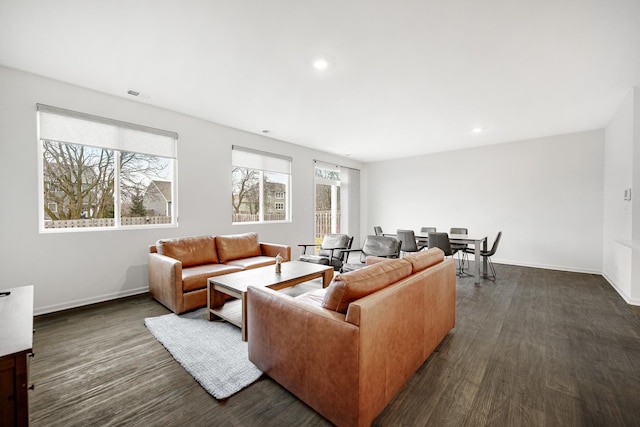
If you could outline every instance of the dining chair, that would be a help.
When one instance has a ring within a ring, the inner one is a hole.
[[[440,248],[444,253],[445,257],[449,257],[453,256],[457,251],[453,249],[449,239],[448,233],[444,232],[428,232],[428,248]]]
[[[491,275],[485,275],[484,278],[491,280],[495,282],[496,280],[496,275],[495,268],[491,259],[491,258],[496,252],[502,235],[502,231],[498,232],[498,233],[490,250],[484,251],[480,251],[481,257],[486,258],[488,262],[489,267],[491,271]],[[474,254],[474,248],[466,248],[463,252]],[[475,262],[480,262],[480,260],[475,260]]]
[[[423,244],[417,242],[414,231],[412,230],[406,230],[398,229],[396,235],[397,239],[401,242],[402,253],[413,252],[417,252],[427,247]]]
[[[458,251],[458,261],[461,274],[465,275],[465,268],[468,268],[468,256],[464,250],[468,248],[468,244],[458,243],[452,243],[452,248]],[[468,228],[458,227],[451,227],[449,234],[455,234],[468,235]]]
[[[448,233],[444,232],[429,232],[428,235],[428,247],[432,248],[436,247],[441,249],[444,253],[445,257],[452,257],[459,251],[450,242]],[[460,258],[458,258],[458,267],[456,273],[457,277],[466,277],[466,275],[461,267],[460,262]]]
[[[424,236],[428,235],[429,232],[435,232],[437,231],[436,227],[421,227],[420,232],[420,234]],[[422,238],[418,237],[417,240],[425,246],[428,246],[428,242],[426,237]]]

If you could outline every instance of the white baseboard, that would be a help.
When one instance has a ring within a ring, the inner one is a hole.
[[[634,298],[632,298],[625,294],[615,283],[612,279],[605,274],[603,273],[602,275],[605,280],[609,283],[611,287],[613,287],[616,291],[628,304],[636,306],[640,306],[640,299]]]
[[[578,268],[574,267],[563,266],[543,264],[529,263],[509,261],[505,260],[500,260],[492,258],[492,261],[496,264],[504,264],[518,266],[544,269],[551,270],[564,271],[581,273],[602,275],[602,271],[598,270]]]
[[[66,302],[64,303],[51,305],[43,307],[36,307],[34,310],[34,316],[50,313],[83,306],[112,300],[145,293],[149,291],[148,287],[142,287],[140,288],[132,289],[124,291],[88,298]]]
[[[628,304],[636,306],[640,306],[640,299],[632,298],[627,295],[616,285],[614,281],[601,271],[587,269],[583,269],[571,267],[547,265],[506,261],[494,260],[494,263],[499,264],[503,264],[527,267],[538,268],[553,270],[574,272],[601,275],[614,289],[624,300]]]

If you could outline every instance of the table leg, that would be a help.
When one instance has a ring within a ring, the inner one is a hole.
[[[480,258],[481,260],[480,251],[480,241],[476,239],[474,247],[474,280],[476,284],[480,283]]]
[[[243,292],[242,295],[242,324],[241,328],[242,336],[242,341],[246,342],[248,338],[247,329],[247,298],[248,292]]]
[[[483,277],[486,277],[488,272],[487,267],[488,269],[488,264],[487,257],[482,257],[483,261]],[[486,254],[487,248],[487,239],[485,238],[483,242],[483,252],[485,252]]]
[[[213,308],[221,307],[225,303],[226,299],[226,295],[223,293],[215,289],[213,284],[210,282],[208,282],[207,287],[207,311],[209,320],[212,321],[220,318],[210,310]]]
[[[323,288],[324,288],[328,287],[333,277],[334,271],[333,269],[327,269],[323,274],[323,278],[322,276],[323,281],[323,285],[322,283]]]

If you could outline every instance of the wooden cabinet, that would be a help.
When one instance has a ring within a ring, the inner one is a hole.
[[[33,319],[33,286],[22,287],[0,290],[0,426],[27,426],[29,422],[28,409],[28,357],[32,353]]]

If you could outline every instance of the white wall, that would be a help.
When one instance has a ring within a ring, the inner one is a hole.
[[[436,226],[439,230],[448,231],[450,227],[468,227],[470,234],[488,235],[490,246],[499,230],[503,231],[503,237],[494,261],[512,264],[573,271],[597,273],[602,272],[603,165],[604,131],[598,130],[429,155],[367,164],[366,169],[368,214],[365,221],[368,232],[372,233],[374,225],[381,225],[386,232],[401,228],[418,230],[423,226]]]
[[[636,88],[631,90],[605,130],[606,139],[605,150],[605,191],[603,241],[603,275],[629,303],[640,305],[640,194],[632,193],[632,201],[625,201],[623,197],[625,189],[640,190],[640,89]]]
[[[0,269],[3,273],[2,288],[35,284],[35,313],[39,314],[146,291],[148,287],[147,264],[147,247],[159,238],[203,234],[225,234],[257,230],[262,240],[290,244],[294,257],[300,253],[296,244],[313,242],[313,159],[361,169],[362,165],[357,162],[257,135],[233,129],[129,100],[108,95],[14,70],[0,67],[0,187],[4,202],[0,214]],[[178,166],[179,228],[98,231],[56,234],[40,234],[38,226],[36,102],[129,122],[178,132]],[[230,161],[232,144],[293,156],[292,174],[293,222],[284,224],[235,226],[231,224]]]

